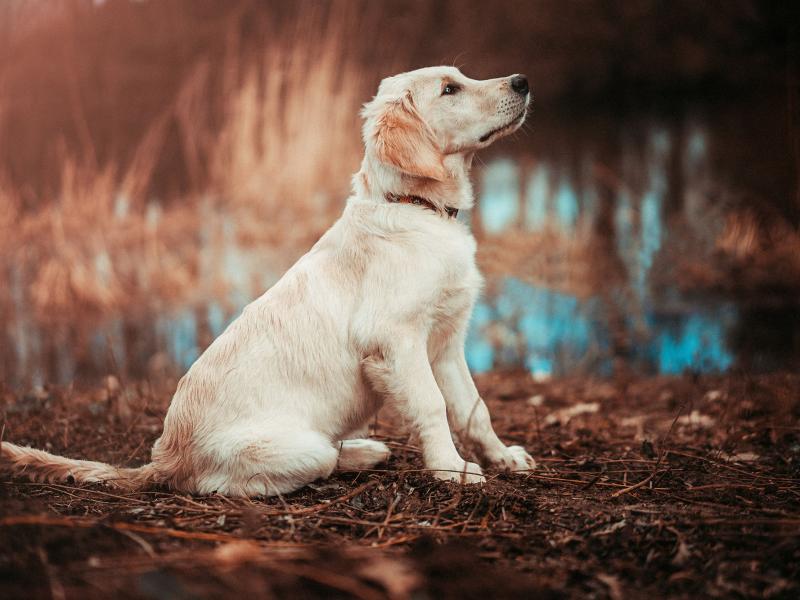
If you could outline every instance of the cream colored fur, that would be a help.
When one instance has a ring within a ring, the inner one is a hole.
[[[473,153],[521,125],[529,98],[511,89],[510,78],[474,81],[452,67],[433,67],[384,79],[375,98],[363,108],[365,156],[343,215],[271,289],[250,304],[182,377],[165,419],[163,434],[153,447],[151,463],[137,469],[119,469],[102,463],[72,460],[4,442],[3,461],[14,470],[41,479],[103,481],[120,488],[135,488],[154,481],[188,493],[260,496],[288,493],[340,469],[366,469],[388,458],[389,448],[379,441],[356,438],[383,403],[393,403],[419,436],[425,465],[437,478],[471,483],[484,481],[480,465],[464,460],[454,445],[454,434],[472,458],[489,468],[524,470],[534,467],[534,460],[519,446],[507,447],[495,436],[487,409],[473,383],[464,357],[465,328],[483,281],[475,264],[476,242],[466,225],[418,205],[386,203],[385,193],[420,195],[440,207],[472,208],[473,200],[469,171]],[[454,94],[443,93],[447,84],[461,86]]]

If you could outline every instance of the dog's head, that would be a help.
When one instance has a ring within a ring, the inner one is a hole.
[[[463,75],[457,68],[444,66],[420,69],[384,79],[374,99],[365,106],[362,114],[365,119],[363,134],[367,152],[373,152],[380,162],[395,168],[407,175],[442,181],[448,176],[443,162],[446,155],[459,153],[471,153],[518,129],[524,121],[530,98],[528,82],[525,76],[517,75],[487,80],[474,80]]]

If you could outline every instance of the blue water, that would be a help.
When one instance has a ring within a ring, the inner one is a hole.
[[[531,285],[513,278],[507,278],[495,300],[479,302],[472,317],[466,347],[467,361],[474,372],[485,372],[498,367],[526,367],[534,377],[542,379],[579,372],[608,376],[613,373],[610,333],[603,303],[599,298],[581,299],[539,286]],[[636,321],[631,320],[626,323],[628,335],[638,339],[628,360],[634,370],[647,373],[678,374],[688,370],[700,372],[724,371],[734,363],[734,357],[726,341],[737,320],[737,311],[732,303],[724,303],[714,307],[697,307],[689,314],[661,314],[655,311],[645,315],[646,335],[639,334]],[[489,330],[499,324],[505,330],[504,344],[493,344]]]
[[[615,199],[616,250],[624,262],[630,294],[618,289],[617,296],[628,298],[620,309],[629,314],[620,333],[631,341],[625,358],[628,367],[640,372],[674,374],[689,370],[701,372],[724,371],[733,365],[735,358],[727,340],[737,323],[737,308],[732,302],[683,299],[680,311],[668,306],[681,298],[675,287],[667,291],[668,298],[660,298],[650,289],[654,261],[671,232],[663,217],[668,191],[668,163],[671,147],[671,137],[665,129],[653,126],[643,150],[623,152],[620,180],[643,181],[639,194],[622,185]],[[490,287],[500,291],[478,302],[471,322],[466,351],[470,369],[479,373],[499,367],[525,367],[538,379],[579,372],[610,375],[614,367],[608,307],[598,295],[582,299],[567,292],[519,280],[512,276]],[[597,190],[587,174],[594,158],[587,153],[583,155],[578,178],[562,164],[539,161],[526,174],[512,158],[498,158],[483,168],[478,209],[486,234],[497,237],[517,225],[533,233],[552,227],[566,236],[576,236],[597,217]],[[682,169],[687,197],[687,220],[701,213],[709,244],[721,224],[721,217],[696,205],[711,177],[706,151],[706,133],[697,125],[690,130]]]

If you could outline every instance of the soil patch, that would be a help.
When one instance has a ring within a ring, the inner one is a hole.
[[[528,474],[491,474],[484,485],[462,486],[436,481],[423,469],[417,445],[390,415],[380,415],[373,435],[391,445],[394,454],[385,469],[339,474],[291,495],[259,501],[189,496],[158,488],[124,495],[98,486],[38,484],[4,476],[0,482],[0,593],[3,598],[206,598],[246,594],[259,597],[452,598],[551,597],[798,597],[800,588],[800,376],[789,374],[611,380],[573,379],[537,383],[524,373],[495,373],[477,378],[502,440],[526,446],[538,461],[538,469]],[[169,400],[170,388],[130,382],[120,388],[112,383],[93,390],[55,389],[36,395],[3,394],[4,438],[70,456],[133,466],[146,462]]]

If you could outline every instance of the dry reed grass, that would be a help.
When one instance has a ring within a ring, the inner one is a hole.
[[[329,22],[322,39],[313,45],[292,45],[292,40],[308,38],[320,29],[316,23],[301,20],[276,32],[270,39],[262,57],[254,64],[243,65],[235,59],[228,59],[223,95],[230,100],[225,104],[223,125],[210,152],[211,189],[236,211],[254,211],[257,220],[240,220],[241,225],[254,225],[258,229],[248,228],[246,234],[271,244],[303,244],[327,227],[341,208],[349,184],[345,175],[355,171],[361,147],[358,131],[358,108],[364,97],[364,80],[359,67],[345,60],[342,50],[348,35],[345,18]]]
[[[370,96],[380,73],[410,68],[419,57],[414,41],[432,36],[459,8],[457,2],[444,2],[439,13],[428,5],[392,24],[394,36],[381,35],[387,18],[378,3],[333,2],[322,8],[314,2],[301,2],[295,10],[275,10],[276,20],[267,20],[257,52],[244,52],[243,21],[252,16],[245,2],[226,16],[222,65],[202,55],[183,73],[176,93],[140,136],[131,154],[98,164],[96,154],[65,144],[57,188],[30,201],[29,191],[11,183],[0,164],[0,270],[7,285],[0,287],[0,309],[7,324],[22,315],[37,328],[69,328],[82,340],[108,320],[124,315],[130,320],[226,299],[242,279],[222,257],[230,247],[258,250],[250,269],[264,273],[279,273],[333,221],[340,209],[361,153],[357,116],[359,104]],[[512,231],[500,238],[485,237],[480,262],[489,275],[511,275],[585,298],[600,286],[624,281],[624,267],[602,234],[589,225],[574,234],[549,228],[540,232]],[[728,264],[755,265],[765,274],[778,268],[800,274],[800,243],[796,230],[784,228],[767,235],[750,220],[733,216],[717,244]],[[153,184],[165,156],[174,149],[169,140],[176,136],[190,191],[174,197],[153,197]],[[60,3],[57,16],[30,18],[15,36],[46,34],[48,20],[68,23],[84,14],[82,4]],[[459,35],[477,31],[476,46],[499,43],[481,23],[487,13],[477,9],[456,26]],[[264,290],[264,278],[252,277],[243,293],[250,297]],[[76,93],[71,111],[80,115],[92,114]],[[494,69],[504,54],[478,64]],[[8,347],[19,340],[5,333]],[[508,14],[497,21],[510,28]],[[550,26],[542,19],[542,33]]]
[[[163,300],[184,300],[189,287],[198,286],[197,269],[189,257],[198,250],[201,206],[210,199],[214,210],[225,210],[242,229],[238,235],[248,243],[270,243],[292,253],[327,226],[340,208],[349,183],[343,174],[354,171],[360,149],[356,115],[364,86],[355,65],[343,63],[341,48],[346,32],[340,21],[333,21],[320,45],[294,47],[288,42],[296,36],[310,36],[316,28],[302,21],[276,35],[260,60],[245,62],[233,55],[226,61],[226,76],[219,90],[211,89],[207,65],[200,62],[182,85],[176,101],[146,131],[124,172],[115,164],[97,166],[66,156],[57,192],[36,211],[22,212],[14,190],[0,184],[3,199],[0,217],[6,261],[21,268],[31,281],[29,293],[40,319],[62,319],[67,311],[104,315],[160,288],[174,296]],[[168,127],[175,120],[194,180],[207,186],[188,197],[161,205],[147,195]],[[222,123],[216,132],[210,130],[207,105],[201,99],[210,93],[226,98]]]
[[[208,61],[200,60],[187,74],[174,99],[144,132],[126,165],[110,162],[103,164],[65,152],[59,182],[51,197],[39,198],[28,211],[18,192],[5,178],[0,180],[0,266],[11,285],[2,286],[0,304],[16,314],[5,321],[24,318],[35,331],[70,330],[72,340],[85,342],[105,323],[124,314],[127,322],[189,306],[203,306],[211,300],[225,302],[234,287],[243,285],[242,276],[224,257],[226,252],[258,248],[260,255],[247,269],[263,273],[283,270],[334,220],[341,207],[360,157],[358,109],[372,83],[365,81],[362,69],[343,51],[355,22],[349,18],[357,7],[343,2],[340,17],[327,21],[324,13],[309,11],[309,16],[275,27],[263,52],[254,56],[241,53],[240,22],[231,22],[221,76],[214,77]],[[177,131],[193,191],[178,198],[155,199],[151,194],[154,172],[164,153],[166,139]],[[264,278],[253,276],[241,292],[251,297],[263,291]],[[298,45],[294,40],[315,37],[317,43]],[[215,102],[221,104],[221,118],[215,118]]]
[[[728,284],[757,290],[774,288],[777,281],[785,282],[786,287],[796,290],[797,283],[800,279],[800,232],[784,219],[758,213],[752,209],[740,209],[732,212],[726,216],[724,228],[716,240],[717,259],[724,264],[729,272],[738,273],[739,277],[730,277],[725,280]]]

